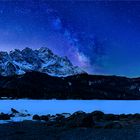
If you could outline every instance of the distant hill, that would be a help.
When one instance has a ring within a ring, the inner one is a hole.
[[[84,74],[80,74],[72,76],[64,77],[56,77],[48,75],[43,73],[37,72],[27,72],[27,73],[23,75],[5,76],[7,77],[1,76],[0,77],[0,97],[24,98],[39,99],[50,99],[54,98],[59,99],[108,99],[119,100],[126,99],[124,100],[135,99],[140,99],[140,78],[130,78],[114,76],[100,76]]]

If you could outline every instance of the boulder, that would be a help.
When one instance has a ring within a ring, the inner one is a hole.
[[[139,120],[140,118],[140,114],[138,113],[137,113],[133,115],[134,118]]]
[[[78,116],[76,115],[80,116],[78,115],[83,115],[87,114],[83,111],[78,111],[74,112],[71,116]]]
[[[83,112],[79,111],[81,112],[76,112],[71,115],[71,116],[66,119],[66,126],[74,128],[72,127],[92,127],[94,124],[94,122],[91,114],[87,114],[84,112]]]
[[[33,120],[41,120],[40,116],[38,115],[34,115],[33,118]]]
[[[93,115],[92,116],[94,121],[99,121],[103,119],[104,115],[104,113],[100,111],[95,111],[89,114]]]
[[[11,112],[14,114],[19,113],[16,109],[12,108],[11,107]]]
[[[50,120],[49,119],[49,115],[43,115],[39,117],[41,118],[39,119],[46,121]]]
[[[10,120],[10,115],[2,113],[0,115],[0,120]]]
[[[60,122],[61,121],[62,121],[66,118],[62,115],[56,115],[56,116],[55,120]]]

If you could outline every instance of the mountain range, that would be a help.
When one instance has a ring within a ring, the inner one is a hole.
[[[3,76],[22,75],[26,73],[27,72],[34,71],[49,74],[47,75],[62,77],[84,73],[85,73],[82,69],[76,66],[73,66],[73,65],[67,57],[61,57],[57,55],[56,55],[49,49],[45,47],[43,47],[37,50],[33,50],[30,48],[26,48],[22,50],[15,49],[14,51],[6,52],[0,52],[0,75]]]
[[[29,48],[26,48],[22,50],[16,50],[8,52],[0,52],[0,98],[5,97],[18,98],[41,99],[54,99],[52,98],[59,99],[111,99],[116,100],[140,99],[140,78],[131,78],[115,76],[91,75],[88,74],[82,70],[78,67],[73,65],[67,57],[61,57],[57,55],[53,54],[51,50],[43,47],[37,50],[33,50]]]

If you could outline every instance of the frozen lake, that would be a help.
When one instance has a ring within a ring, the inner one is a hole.
[[[73,112],[81,110],[87,112],[91,112],[97,110],[103,111],[104,113],[108,113],[119,114],[123,113],[127,114],[132,113],[140,113],[140,101],[136,100],[137,101],[128,101],[122,100],[124,101],[112,100],[30,100],[26,99],[28,100],[0,100],[0,112],[8,113],[12,107],[13,108],[14,108],[21,112],[25,110],[27,110],[30,114],[34,115],[33,114],[47,114],[66,113],[73,113]]]

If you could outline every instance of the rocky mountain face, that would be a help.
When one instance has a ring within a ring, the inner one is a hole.
[[[43,73],[35,72],[27,72],[26,74],[22,75],[18,75],[3,77],[5,76],[0,76],[0,97],[24,98],[37,99],[90,99],[103,99],[122,100],[136,99],[140,99],[140,78],[131,78],[112,76],[98,76],[94,75],[82,74],[72,76],[64,77],[56,77],[48,75]]]
[[[21,75],[26,73],[27,72],[31,71],[35,71],[48,74],[52,76],[56,76],[63,77],[71,75],[77,75],[75,74],[86,73],[78,67],[77,66],[73,66],[69,59],[66,57],[60,57],[54,54],[53,53],[52,51],[47,48],[43,47],[38,50],[33,50],[29,48],[26,48],[21,51],[17,49],[8,53],[6,52],[0,52],[0,75],[3,76]]]

